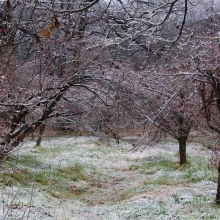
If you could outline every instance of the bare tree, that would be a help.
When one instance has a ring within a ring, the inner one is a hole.
[[[93,62],[92,52],[90,52],[86,41],[86,25],[88,21],[86,18],[89,7],[92,7],[98,1],[90,2],[86,2],[77,9],[73,9],[75,5],[63,6],[55,4],[52,9],[45,3],[37,3],[31,2],[31,4],[22,3],[20,4],[7,1],[1,16],[2,21],[1,42],[1,107],[1,140],[0,157],[1,159],[18,145],[34,130],[47,120],[53,117],[57,117],[67,114],[66,110],[62,110],[63,102],[65,102],[64,96],[68,93],[72,92],[75,99],[79,99],[81,95],[76,93],[77,89],[80,88],[93,94],[97,92],[95,85],[104,80],[100,76],[90,72],[95,70],[96,62],[87,67],[88,73],[85,72],[85,67],[89,63]],[[4,118],[5,113],[10,117]],[[76,10],[77,14],[70,14]],[[54,15],[55,10],[59,15]],[[13,31],[13,37],[10,36]]]
[[[115,101],[125,87],[129,91],[128,87],[117,80],[117,74],[116,70],[124,72],[122,63],[126,60],[130,61],[134,50],[141,48],[148,49],[153,42],[156,46],[158,41],[164,42],[163,49],[167,44],[172,45],[180,39],[186,20],[188,9],[188,1],[175,0],[170,2],[160,1],[141,1],[137,2],[131,1],[112,1],[99,3],[98,0],[81,2],[52,1],[53,3],[45,1],[16,2],[7,0],[1,9],[0,62],[1,90],[0,96],[1,114],[10,116],[1,118],[1,131],[0,154],[1,159],[23,141],[29,134],[47,120],[51,118],[77,116],[95,112],[98,106],[102,109],[110,106],[118,112],[125,112],[124,100]],[[179,28],[167,37],[166,30],[172,19],[172,15],[178,15]],[[72,106],[72,109],[65,109],[65,106]],[[151,50],[151,54],[155,53],[156,49]],[[132,104],[132,99],[127,102]],[[118,14],[119,10],[123,17]]]

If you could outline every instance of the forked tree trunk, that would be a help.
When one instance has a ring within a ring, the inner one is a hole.
[[[187,138],[183,137],[182,137],[178,139],[179,145],[180,162],[180,166],[183,166],[181,165],[186,164],[186,142]]]
[[[40,126],[39,134],[36,144],[36,146],[40,146],[42,139],[42,137],[44,133],[46,126],[46,124],[44,123],[41,125]]]
[[[219,160],[218,167],[218,181],[217,188],[216,201],[217,204],[220,204],[220,162]]]

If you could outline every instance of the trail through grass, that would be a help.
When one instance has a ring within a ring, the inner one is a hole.
[[[104,142],[94,137],[63,137],[44,141],[41,147],[35,149],[34,142],[30,141],[24,144],[20,151],[13,153],[2,166],[0,174],[1,197],[1,219],[55,219],[59,220],[76,219],[82,220],[101,219],[121,220],[128,219],[219,219],[220,209],[214,203],[216,190],[217,176],[217,171],[215,167],[208,167],[210,152],[199,145],[189,144],[187,149],[188,155],[188,164],[179,168],[178,147],[176,143],[165,143],[152,147],[148,147],[142,152],[131,152],[132,147],[129,142],[123,141],[118,145],[112,142],[111,146],[107,146]]]

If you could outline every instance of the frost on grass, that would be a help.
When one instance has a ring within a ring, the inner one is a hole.
[[[21,149],[12,155],[17,161],[9,161],[15,163],[15,167],[9,167],[0,173],[1,177],[1,214],[0,218],[11,219],[78,219],[82,220],[99,219],[144,219],[218,219],[220,209],[214,204],[217,176],[216,168],[208,167],[208,160],[211,152],[204,151],[200,145],[192,145],[187,148],[189,163],[184,167],[179,168],[178,146],[173,143],[160,144],[154,147],[149,147],[141,151],[131,151],[131,144],[124,140],[118,146],[114,142],[109,146],[95,137],[63,137],[59,138],[44,140],[41,147],[36,148],[35,143],[30,141],[24,144]]]

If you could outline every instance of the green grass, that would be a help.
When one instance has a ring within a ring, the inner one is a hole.
[[[152,155],[147,152],[143,155],[135,154],[130,157],[131,152],[127,152],[123,145],[119,145],[109,147],[96,140],[88,143],[85,142],[72,140],[73,142],[53,142],[49,143],[48,148],[34,148],[20,154],[19,161],[13,166],[7,165],[7,169],[0,173],[0,185],[5,188],[13,186],[27,190],[33,186],[36,191],[36,196],[43,196],[49,200],[53,197],[52,201],[67,201],[71,204],[71,212],[83,208],[82,212],[91,211],[95,207],[104,213],[97,218],[104,219],[115,219],[110,213],[115,213],[119,219],[125,220],[126,219],[168,219],[172,216],[177,219],[213,219],[220,214],[219,207],[214,205],[215,195],[212,194],[209,189],[203,190],[204,181],[212,182],[209,187],[212,187],[213,182],[217,182],[217,168],[208,166],[208,158],[207,154],[202,155],[203,151],[199,150],[197,155],[193,152],[198,149],[193,146],[192,156],[187,155],[187,164],[181,167],[179,164],[179,156],[173,148],[161,152],[161,144],[159,147],[158,153],[154,150]],[[189,195],[189,200],[182,199],[182,196]],[[73,202],[77,201],[78,207],[72,207]],[[204,212],[206,217],[201,217]],[[199,192],[198,193],[198,189],[203,189]],[[14,162],[9,159],[8,162]],[[38,152],[31,152],[35,150]]]
[[[217,182],[217,171],[216,167],[200,166],[194,164],[192,165],[187,167],[187,165],[181,172],[180,170],[181,178],[187,182],[192,183],[196,183],[200,181],[210,181]]]
[[[178,145],[179,144],[178,140],[174,139],[167,139],[163,141],[162,144],[167,144],[174,145]]]
[[[20,159],[19,157],[18,163],[22,164],[23,166],[36,167],[41,167],[43,164],[44,163],[40,160],[34,155],[22,155],[21,157],[20,155]]]
[[[127,219],[131,220],[135,219],[139,220],[138,219],[144,220],[142,219],[149,219],[148,216],[151,216],[151,219],[158,219],[158,217],[160,217],[168,215],[169,211],[165,204],[161,203],[156,203],[152,201],[141,201],[137,202],[133,202],[125,205],[119,208],[124,209],[123,215],[120,216],[122,220],[123,219]]]
[[[130,170],[137,170],[142,174],[152,175],[156,173],[158,171],[167,171],[171,172],[175,171],[179,168],[179,164],[178,160],[174,158],[170,158],[170,155],[162,155],[164,156],[160,156],[153,158],[149,158],[143,159],[137,164],[133,164],[130,166]]]
[[[173,177],[173,175],[169,173],[164,173],[164,174],[160,176],[155,179],[149,179],[145,181],[144,182],[145,185],[168,185],[172,186],[173,185],[177,185],[182,183],[182,179],[177,178]]]
[[[66,179],[73,181],[86,180],[87,178],[85,174],[85,167],[80,163],[77,162],[73,165],[75,166],[71,166],[62,168],[58,168],[57,171],[57,175],[61,176]]]
[[[217,171],[216,167],[212,167],[208,166],[208,162],[206,158],[200,156],[196,156],[192,157],[188,156],[187,164],[181,167],[180,167],[178,159],[178,155],[171,156],[163,154],[158,157],[142,160],[141,162],[133,164],[129,167],[129,170],[137,171],[141,174],[147,175],[146,179],[143,184],[146,185],[176,185],[186,183],[196,183],[200,181],[210,181],[217,182]]]
[[[29,187],[30,183],[36,185],[51,195],[55,195],[54,191],[61,197],[68,197],[72,194],[76,195],[82,193],[84,189],[80,188],[78,189],[71,184],[71,182],[76,182],[82,180],[87,180],[87,175],[84,166],[80,163],[76,163],[72,166],[70,166],[48,170],[33,171],[32,169],[27,169],[15,170],[15,169],[10,172],[5,172],[0,174],[0,181],[1,185],[8,186],[18,186]],[[30,160],[25,160],[23,161],[27,162]]]
[[[144,163],[142,168],[141,169],[141,173],[146,173],[144,172],[149,170],[148,169],[153,167],[158,171],[160,170],[165,171],[169,171],[171,172],[177,170],[179,167],[179,163],[177,162],[171,161],[164,159],[166,160],[163,160],[147,162]]]

